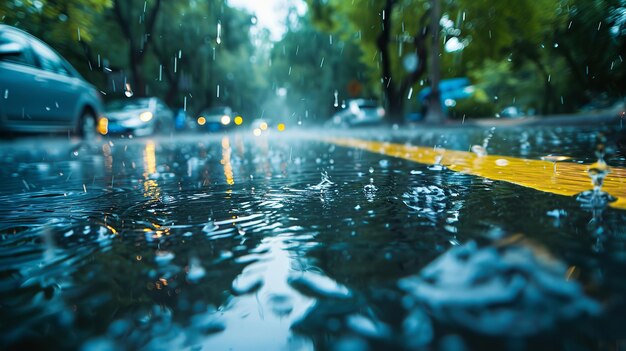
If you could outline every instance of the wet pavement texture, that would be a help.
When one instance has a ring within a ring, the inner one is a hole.
[[[557,195],[357,149],[338,146],[315,138],[323,132],[276,133],[255,137],[247,132],[219,135],[182,135],[132,139],[106,138],[84,144],[61,137],[15,139],[0,142],[0,337],[2,349],[113,350],[409,350],[414,349],[437,350],[625,350],[626,342],[626,211],[609,208],[585,208],[573,197]],[[461,128],[345,132],[349,137],[467,151],[479,144],[489,153],[534,159],[550,154],[571,156],[567,162],[594,163],[599,131],[607,137],[607,163],[614,168],[626,166],[621,140],[624,135],[619,125],[602,127],[499,129]]]

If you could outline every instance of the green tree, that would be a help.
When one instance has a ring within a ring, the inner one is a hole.
[[[29,0],[8,0],[0,2],[1,21],[6,24],[12,25],[22,29],[45,41],[71,62],[76,67],[80,73],[94,81],[103,77],[93,72],[91,45],[98,33],[98,24],[104,13],[111,5],[111,0],[41,0],[37,1]]]
[[[161,8],[161,0],[153,0],[148,7],[148,0],[113,0],[113,16],[119,27],[118,27],[128,44],[128,67],[131,73],[134,93],[140,96],[146,96],[146,84],[143,72],[141,68],[153,38],[153,30]]]
[[[282,40],[274,44],[271,53],[271,67],[268,73],[274,91],[287,95],[287,97],[274,95],[270,98],[274,104],[269,109],[274,111],[283,110],[278,114],[319,121],[327,119],[345,99],[359,97],[368,97],[373,94],[364,86],[368,78],[364,73],[368,68],[353,58],[362,56],[359,47],[349,38],[322,32],[313,26],[308,15],[298,16],[292,10],[288,29]],[[285,101],[291,103],[286,106]]]
[[[373,73],[378,71],[378,75],[370,75],[370,84],[383,93],[385,105],[391,122],[399,123],[403,121],[404,105],[410,91],[423,76],[426,70],[426,60],[428,49],[428,10],[429,2],[425,0],[387,0],[383,1],[357,0],[349,2],[337,0],[322,1],[316,0],[309,0],[308,3],[317,24],[325,30],[340,33],[345,37],[357,32],[357,42],[362,52],[361,62],[369,67]]]

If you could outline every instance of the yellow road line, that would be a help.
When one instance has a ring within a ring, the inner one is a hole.
[[[527,159],[496,155],[479,156],[472,152],[432,148],[346,138],[324,138],[325,141],[341,146],[356,148],[412,161],[423,164],[435,164],[439,158],[439,163],[450,170],[514,184],[545,192],[567,196],[573,196],[592,188],[591,181],[587,173],[588,165],[569,162],[558,162],[556,174],[553,163],[548,161]],[[618,199],[610,204],[612,208],[626,210],[626,168],[612,167],[604,182],[602,189]]]

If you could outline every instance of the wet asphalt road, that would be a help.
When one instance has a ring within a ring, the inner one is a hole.
[[[132,139],[104,138],[88,143],[56,137],[14,139],[0,142],[0,337],[8,349],[79,349],[92,350],[147,349],[262,350],[475,349],[602,349],[625,346],[624,320],[626,288],[626,214],[619,209],[583,209],[574,198],[556,195],[356,149],[337,146],[314,138],[323,132],[272,133],[257,137],[245,132],[220,135],[182,135]],[[618,145],[616,126],[581,128],[396,130],[347,132],[349,137],[464,150],[488,140],[488,152],[535,159],[547,154],[571,155],[571,162],[594,162],[598,130],[609,136],[609,144]],[[435,265],[438,277],[473,276],[488,270],[486,279],[454,281],[455,290],[417,275],[450,249],[475,242],[482,247],[514,247],[472,267],[472,257],[480,257],[484,251],[468,248],[467,272],[458,271],[453,264]],[[520,232],[533,256],[520,267],[498,268],[519,245],[493,244]],[[607,160],[613,167],[625,167],[625,158],[615,146]],[[519,269],[533,290],[521,290],[512,283]],[[414,283],[431,289],[405,287]],[[451,296],[451,290],[468,292]]]

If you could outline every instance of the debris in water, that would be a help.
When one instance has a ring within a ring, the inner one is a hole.
[[[496,241],[482,248],[474,240],[464,245],[453,247],[423,269],[418,276],[402,279],[398,285],[410,295],[405,307],[416,310],[425,304],[433,316],[441,322],[470,329],[476,332],[490,335],[527,336],[551,329],[559,322],[587,315],[598,315],[601,311],[600,304],[585,295],[583,289],[577,282],[566,279],[567,266],[553,257],[544,249],[526,239],[521,234]]]

